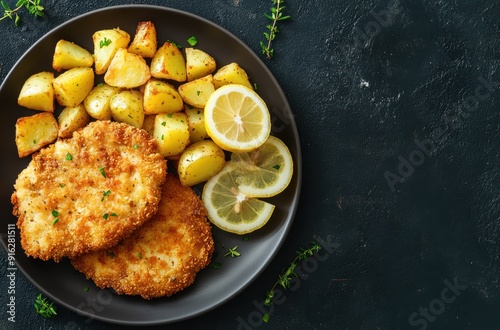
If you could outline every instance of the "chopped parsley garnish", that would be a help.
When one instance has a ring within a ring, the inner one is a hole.
[[[112,41],[111,40],[106,38],[105,36],[104,39],[100,41],[100,48],[102,48],[106,46],[109,46],[110,45]]]
[[[188,37],[187,42],[188,42],[190,46],[195,46],[198,42],[197,38],[194,36],[193,36],[189,38]]]
[[[100,167],[99,170],[102,176],[106,178],[106,174],[105,169],[104,167]]]
[[[69,152],[68,154],[67,152],[66,157],[65,159],[69,161],[71,161],[73,158],[71,154]]]
[[[111,194],[111,190],[108,190],[103,193],[103,197],[102,197],[101,201],[104,201],[105,197],[109,196]]]
[[[56,210],[52,210],[51,214],[53,214],[51,215],[55,218],[52,222],[52,225],[55,225],[59,220],[59,212]]]

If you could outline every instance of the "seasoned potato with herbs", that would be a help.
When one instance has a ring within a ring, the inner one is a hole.
[[[58,136],[58,124],[52,112],[43,112],[31,116],[18,118],[15,127],[16,131],[15,136],[15,140],[19,157],[25,157],[36,151],[37,151],[56,140]]]
[[[170,42],[165,42],[156,52],[151,62],[150,67],[151,75],[156,78],[165,79],[170,79],[178,82],[182,82],[186,81],[186,63],[182,53],[176,45]]]
[[[56,45],[53,57],[52,67],[57,71],[67,70],[76,67],[90,67],[94,64],[94,59],[92,55],[89,51],[78,45],[72,42],[64,40],[59,40]]]
[[[212,73],[216,70],[216,62],[213,57],[208,54],[200,49],[190,48],[185,48],[186,58],[186,66],[187,80],[190,81],[200,78]]]
[[[156,115],[145,115],[142,127],[141,128],[147,132],[152,136],[153,136],[154,132],[155,119]]]
[[[185,112],[187,116],[190,138],[190,142],[192,143],[200,141],[206,139],[208,136],[205,126],[204,115],[204,109],[200,108],[194,108],[187,106],[185,108]]]
[[[122,122],[138,128],[141,128],[143,124],[145,115],[143,109],[143,97],[142,93],[136,90],[125,90],[117,93],[111,98],[110,103],[110,107],[113,119],[119,122]]]
[[[143,89],[144,99],[144,112],[147,114],[170,113],[181,111],[184,107],[183,101],[179,93],[176,88],[167,82],[156,79],[150,79],[145,85]]]
[[[87,96],[93,88],[94,84],[94,72],[92,68],[85,68],[79,67],[77,68],[73,68],[66,71],[54,79],[53,84],[55,96],[58,103],[62,106],[68,106],[72,107],[81,103]]]
[[[104,76],[104,81],[111,86],[123,88],[133,88],[138,87],[146,83],[151,77],[149,67],[143,57],[129,52],[124,48],[118,49],[109,66]]]
[[[178,162],[178,173],[181,184],[185,186],[192,186],[202,182],[206,181],[217,174],[224,168],[225,162],[225,156],[224,151],[211,140],[203,140],[190,145],[183,151]]]
[[[58,117],[58,123],[59,129],[58,136],[61,138],[68,138],[72,136],[73,132],[87,125],[90,121],[90,117],[82,103],[74,107],[67,107],[62,110]]]
[[[250,82],[247,74],[245,70],[237,63],[233,62],[222,67],[213,75],[213,83],[216,89],[224,85],[229,84],[238,84],[243,85],[249,88],[254,89]]]
[[[158,143],[160,154],[166,157],[173,156],[181,153],[189,143],[189,131],[186,113],[181,112],[169,114],[160,114],[156,115],[155,119],[153,136]]]
[[[128,47],[130,40],[130,36],[127,32],[117,28],[113,29],[108,29],[97,31],[93,34],[92,38],[94,47],[95,71],[98,75],[105,73],[114,56],[118,49]]]
[[[18,104],[29,109],[53,112],[55,108],[53,82],[54,80],[54,74],[48,71],[44,71],[32,75],[25,81],[18,97]]]
[[[84,100],[83,104],[86,110],[91,117],[100,120],[110,120],[112,117],[110,106],[110,101],[113,96],[121,90],[116,87],[110,86],[106,84],[100,84],[95,86]]]
[[[212,84],[213,79],[212,75],[207,75],[207,76],[185,83],[179,86],[178,90],[184,102],[194,107],[200,108],[204,108],[207,102],[209,97],[215,90],[213,83]]]
[[[157,36],[156,29],[154,25],[151,21],[147,21],[143,22],[139,22],[136,31],[134,38],[128,48],[128,51],[146,58],[152,58],[156,52],[157,48]]]

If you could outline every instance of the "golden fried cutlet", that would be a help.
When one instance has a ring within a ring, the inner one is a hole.
[[[198,272],[209,264],[214,250],[214,243],[209,222],[206,218],[205,210],[201,200],[190,187],[181,186],[179,179],[172,174],[168,174],[163,189],[163,193],[158,211],[151,221],[146,223],[129,237],[113,247],[105,250],[88,253],[71,259],[73,266],[95,282],[101,288],[113,288],[118,294],[139,295],[146,299],[171,295],[184,289],[193,283]]]
[[[111,247],[130,234],[148,220],[157,210],[166,173],[166,162],[158,152],[155,140],[146,132],[128,125],[109,121],[94,121],[80,131],[75,132],[72,138],[60,140],[35,154],[27,168],[20,173],[15,184],[15,191],[12,196],[13,214],[18,217],[17,225],[20,230],[21,244],[27,255],[45,260],[52,259],[57,261],[66,256],[71,257],[94,250]]]

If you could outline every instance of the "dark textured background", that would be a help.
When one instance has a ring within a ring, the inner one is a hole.
[[[244,292],[217,309],[191,320],[154,328],[159,329],[237,329],[245,321],[245,329],[495,329],[500,328],[499,205],[500,193],[499,148],[500,48],[500,4],[497,0],[475,1],[393,1],[288,0],[286,11],[293,18],[283,24],[275,43],[276,55],[272,61],[265,61],[283,88],[294,112],[302,143],[304,164],[303,187],[299,209],[289,236],[273,263]],[[40,37],[62,22],[93,9],[127,3],[123,1],[42,1],[46,9],[44,18],[33,19],[23,11],[21,27],[15,28],[10,21],[1,21],[0,78],[4,78],[17,59]],[[133,2],[162,5],[188,11],[213,21],[233,33],[258,53],[262,33],[267,22],[262,16],[272,3],[266,0],[219,0],[201,1],[171,0]],[[32,303],[39,291],[19,273],[17,277],[18,303],[15,327],[6,320],[6,253],[1,251],[0,329],[120,329],[124,328],[88,319],[61,307],[56,318],[47,320],[35,315]],[[274,307],[268,324],[262,323],[257,316],[261,313],[254,303],[261,301],[281,270],[294,258],[296,249],[315,239],[329,243],[333,247],[323,249],[322,257],[301,266],[301,276]]]

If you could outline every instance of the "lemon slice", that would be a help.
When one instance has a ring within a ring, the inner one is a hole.
[[[202,194],[202,200],[206,209],[208,219],[216,226],[225,231],[237,234],[244,234],[252,232],[260,228],[266,224],[270,218],[274,210],[275,206],[269,203],[254,198],[250,198],[241,193],[238,189],[238,185],[235,180],[235,167],[231,164],[227,164],[224,169],[215,176],[208,180],[204,186]]]
[[[214,91],[210,96],[205,106],[205,126],[207,133],[215,143],[219,145],[222,149],[233,152],[246,152],[259,147],[267,140],[271,130],[271,125],[270,114],[266,104],[255,91],[242,85],[234,84],[229,84],[221,87]]]
[[[247,153],[232,153],[231,160],[236,166],[236,181],[239,187],[239,191],[249,197],[269,197],[274,196],[282,192],[289,184],[293,175],[293,162],[292,157],[288,148],[283,141],[278,138],[273,136],[269,136],[268,140],[260,147]]]

